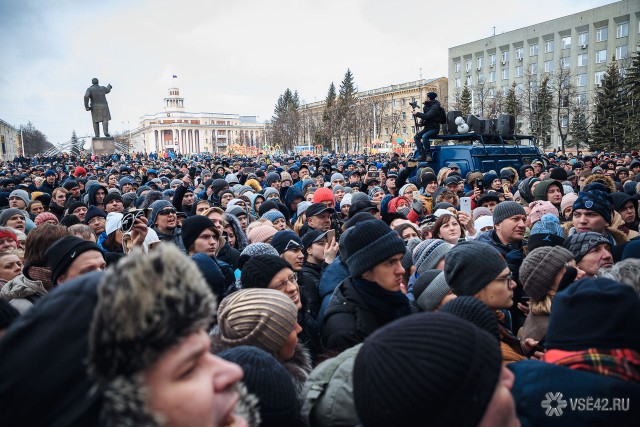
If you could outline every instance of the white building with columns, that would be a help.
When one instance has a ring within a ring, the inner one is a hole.
[[[140,127],[132,132],[133,151],[158,152],[171,152],[185,154],[208,153],[219,154],[226,153],[238,146],[251,147],[262,147],[264,143],[264,135],[265,125],[258,122],[258,116],[242,116],[237,114],[209,113],[204,112],[196,113],[185,111],[184,102],[177,87],[171,87],[168,97],[164,98],[164,111],[145,115],[140,118]]]

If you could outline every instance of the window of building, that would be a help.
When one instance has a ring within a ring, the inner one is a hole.
[[[585,54],[579,54],[578,57],[578,66],[587,66],[588,64],[588,56],[585,52]]]
[[[403,99],[401,99],[401,103],[404,107],[406,105],[406,101],[403,97]]]
[[[537,63],[534,63],[530,64],[530,70],[531,74],[537,74],[538,70],[538,65]]]
[[[456,78],[455,81],[455,86],[456,88],[460,88],[461,86],[461,80],[460,78]]]
[[[494,98],[495,96],[495,88],[489,88],[487,95],[490,98]]]
[[[629,28],[629,24],[630,23],[626,22],[625,23],[621,23],[617,25],[616,30],[616,38],[627,37],[628,35]]]
[[[519,96],[521,96],[524,92],[523,85],[521,84],[517,84],[515,90],[515,94]]]
[[[465,69],[466,71],[470,71],[472,67],[472,61],[471,59],[467,59],[466,62]]]
[[[530,89],[532,92],[536,92],[538,88],[538,82],[536,81],[532,81],[529,83]]]
[[[516,47],[515,53],[516,57],[518,60],[522,60],[523,56],[523,48],[521,47],[517,48]]]
[[[411,132],[412,134],[416,133],[415,126],[411,126]]]
[[[482,69],[483,63],[483,57],[478,57],[477,60],[477,66],[478,70]]]
[[[589,39],[589,35],[588,32],[583,32],[578,35],[578,43],[581,47],[584,46],[586,47],[588,44]]]
[[[507,69],[503,69],[502,72],[502,79],[504,80],[508,80],[509,78],[509,70]]]
[[[405,120],[406,120],[406,112],[403,111],[402,114],[402,119]]]
[[[562,37],[561,43],[562,47],[562,49],[570,49],[571,45],[571,36],[564,36],[566,37]]]
[[[495,82],[496,80],[496,72],[494,71],[490,71],[489,74],[489,82]]]
[[[554,51],[554,39],[545,41],[545,53],[550,53]]]
[[[583,74],[577,74],[577,77],[576,86],[581,87],[586,86],[587,84],[587,76],[584,72]]]
[[[598,71],[600,72],[596,72],[594,78],[594,82],[596,85],[600,85],[604,76],[605,72],[603,71]]]
[[[560,60],[562,68],[566,69],[570,67],[571,59],[570,57],[564,57],[560,59]]]
[[[596,29],[596,42],[602,42],[607,40],[608,38],[608,28],[606,27],[603,27]]]
[[[389,129],[387,126],[385,129],[385,134],[389,135],[387,134],[389,134]]]
[[[534,44],[532,44],[528,47],[530,47],[529,52],[530,50],[530,56],[534,56],[538,55],[538,44],[536,43]]]
[[[523,66],[516,66],[515,69],[515,76],[518,77],[522,77],[523,75]]]
[[[585,93],[578,93],[576,96],[576,103],[579,105],[586,105],[587,101],[587,94]]]
[[[503,98],[504,97],[508,96],[509,91],[509,87],[508,86],[504,86],[501,88],[502,94]]]
[[[481,84],[485,82],[485,76],[483,74],[479,74],[477,77],[477,80],[478,84]]]
[[[455,62],[454,65],[455,72],[460,72],[460,62]]]
[[[596,51],[596,63],[606,63],[607,59],[607,50],[606,49],[602,50]]]
[[[549,60],[544,62],[544,71],[548,73],[554,72],[553,71],[553,60]]]
[[[403,134],[407,134],[407,128],[405,127],[403,127]]]
[[[615,57],[617,60],[624,59],[628,57],[628,46],[626,45],[622,46],[618,46],[616,49],[616,52]]]
[[[563,128],[567,128],[569,123],[568,116],[561,116],[560,119],[560,126]]]
[[[397,100],[393,99],[395,100],[392,100],[392,106],[395,107],[397,106]]]
[[[472,79],[471,75],[468,75],[466,78],[466,82],[467,86],[471,86],[472,84]]]
[[[501,54],[501,59],[502,63],[505,63],[509,61],[509,51],[502,51]]]
[[[489,61],[490,65],[495,65],[496,61],[496,55],[494,54],[490,54],[489,57]]]

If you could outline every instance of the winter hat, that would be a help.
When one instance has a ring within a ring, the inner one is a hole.
[[[84,224],[88,224],[91,219],[97,216],[98,216],[102,217],[106,219],[107,215],[103,210],[93,205],[88,208],[86,215],[85,216]]]
[[[220,339],[227,346],[234,347],[245,345],[254,346],[262,349],[276,356],[296,326],[298,310],[292,300],[282,292],[272,289],[244,289],[235,292],[223,299],[218,310],[218,325],[220,329]],[[245,268],[250,264],[246,263]]]
[[[464,241],[453,247],[445,256],[445,267],[444,269],[446,281],[457,296],[461,296],[466,295],[473,296],[479,292],[507,268],[507,264],[499,251],[489,244],[476,241]]]
[[[475,426],[479,424],[494,393],[502,368],[499,342],[487,332],[467,321],[447,313],[418,313],[395,321],[377,330],[366,339],[356,358],[353,373],[353,394],[358,416],[363,426],[412,425],[428,416],[428,424],[441,426],[450,425],[461,427]]]
[[[230,173],[226,175],[224,179],[229,184],[234,184],[239,182],[237,175],[233,173]]]
[[[272,210],[265,213],[260,217],[263,219],[267,219],[273,223],[274,222],[278,219],[285,219],[284,215],[278,210]]]
[[[370,202],[370,200],[366,193],[362,192],[358,192],[356,193],[352,193],[351,203],[352,205],[359,201],[363,201]]]
[[[260,242],[263,243],[273,237],[277,231],[272,225],[266,224],[251,229],[247,235],[247,237],[250,243],[256,243]]]
[[[272,173],[267,174],[264,180],[267,187],[269,187],[271,186],[273,182],[278,181],[282,180],[281,179],[279,174],[275,172],[270,172]]]
[[[344,191],[344,187],[342,185],[338,184],[332,186],[332,191],[334,194],[338,191],[340,190]]]
[[[279,199],[280,195],[279,190],[273,187],[269,187],[265,189],[263,193],[263,197],[265,198],[265,201],[270,195],[275,194]]]
[[[521,215],[526,216],[526,213],[523,207],[518,203],[514,201],[504,201],[497,204],[494,209],[493,214],[493,220],[495,225],[499,224],[503,221],[513,216],[517,215]]]
[[[330,178],[330,182],[332,183],[337,180],[340,180],[345,181],[345,178],[343,174],[339,173],[335,172],[337,173],[333,173]]]
[[[433,92],[429,92],[425,95],[431,100],[433,100],[437,98],[437,93]]]
[[[427,239],[418,244],[413,251],[413,263],[416,267],[416,273],[419,275],[428,270],[435,269],[439,262],[444,258],[446,253],[454,246],[439,239]]]
[[[242,369],[244,374],[241,382],[247,387],[248,391],[259,399],[260,427],[277,427],[298,425],[300,405],[294,384],[291,380],[291,375],[275,357],[260,348],[248,345],[235,347],[219,352],[218,356],[228,361],[238,364]]]
[[[483,215],[474,221],[474,227],[478,232],[484,228],[487,227],[494,227],[493,218],[492,216],[487,215]]]
[[[576,193],[567,193],[569,194],[565,194],[562,198],[561,204],[560,206],[563,213],[567,208],[572,207],[578,196]]]
[[[586,254],[594,248],[601,244],[605,244],[609,245],[609,249],[611,249],[611,242],[601,234],[589,231],[588,232],[576,233],[568,237],[565,241],[563,246],[571,252],[572,252],[575,262],[579,263]]]
[[[43,212],[39,214],[38,214],[34,220],[34,225],[39,226],[43,224],[47,221],[51,221],[52,220],[56,222],[57,225],[59,222],[58,218],[53,214],[50,212]]]
[[[434,311],[442,301],[447,294],[451,291],[451,288],[448,286],[444,277],[444,272],[437,270],[430,270],[427,272],[438,271],[437,276],[428,282],[427,281],[428,275],[424,274],[417,279],[414,285],[414,294],[418,307],[423,311]],[[425,287],[423,282],[427,282],[426,287]],[[415,290],[417,286],[419,290]],[[419,292],[420,288],[423,292]]]
[[[563,186],[561,182],[557,180],[551,180],[547,179],[540,182],[533,191],[534,200],[547,200],[547,192],[550,186],[554,186],[558,187],[564,196],[564,190]]]
[[[69,204],[66,211],[68,215],[73,214],[74,211],[79,208],[83,207],[87,208],[87,206],[85,203],[81,202],[74,202],[70,204]]]
[[[380,263],[398,254],[405,254],[406,248],[404,241],[399,237],[398,233],[394,231],[385,223],[379,220],[374,221],[366,221],[356,224],[351,230],[349,234],[349,238],[345,243],[345,247],[350,255],[346,262],[351,276],[357,278]]]
[[[297,209],[296,211],[297,217],[300,217],[305,211],[306,213],[307,208],[312,205],[312,203],[308,201],[302,201],[297,205]],[[343,201],[344,203],[344,199],[343,197]]]
[[[155,223],[157,216],[158,212],[163,209],[169,207],[173,207],[170,201],[164,200],[156,200],[148,206],[153,210],[149,216],[147,227],[152,227]]]
[[[413,252],[416,246],[417,246],[423,241],[418,238],[412,238],[406,242],[406,251],[401,261],[403,268],[407,271],[414,265],[413,260]]]
[[[555,167],[551,172],[549,175],[550,179],[553,180],[562,181],[560,182],[567,180],[567,173],[565,169],[561,167]]]
[[[9,198],[13,197],[17,197],[21,199],[22,199],[26,207],[31,201],[31,199],[29,195],[26,190],[16,189],[18,190],[14,190],[10,193]]]
[[[559,220],[554,214],[546,214],[542,216],[541,220],[535,223],[531,230],[528,242],[528,250],[531,251],[539,247],[546,246],[562,246],[565,240],[564,233]]]
[[[384,194],[384,190],[379,186],[374,186],[367,192],[369,199],[372,199],[374,194],[379,192],[383,192]]]
[[[49,169],[45,172],[44,177],[47,178],[49,176],[55,176],[57,175],[56,172],[51,169]]]
[[[543,300],[552,286],[556,276],[564,267],[566,263],[573,260],[573,254],[568,250],[560,246],[543,246],[530,251],[521,264],[519,277],[525,291],[531,298],[533,302],[538,302]]]
[[[437,182],[437,178],[435,174],[431,172],[427,172],[422,175],[422,176],[420,180],[421,186],[422,188],[426,187],[429,183],[433,182]]]
[[[197,266],[174,245],[161,245],[147,254],[138,248],[119,261],[116,268],[107,269],[99,286],[99,299],[94,311],[89,340],[89,371],[104,393],[102,412],[105,420],[114,420],[127,425],[155,425],[157,420],[144,405],[147,391],[142,382],[142,372],[159,360],[164,353],[191,334],[209,327],[216,313],[215,299]]]
[[[494,180],[498,179],[498,175],[494,172],[492,171],[484,174],[483,178],[483,182],[485,189],[489,189],[491,186]]]
[[[19,214],[23,216],[24,218],[24,211],[14,208],[10,208],[3,210],[0,214],[0,226],[5,226],[7,221],[13,216]]]
[[[627,202],[631,201],[636,213],[638,208],[638,200],[633,196],[631,196],[625,193],[619,192],[612,192],[611,196],[613,207],[615,211],[620,211],[624,207]]]
[[[75,236],[65,236],[58,240],[45,251],[45,256],[48,260],[48,264],[51,269],[51,277],[53,285],[56,286],[58,278],[66,272],[69,267],[82,253],[93,250],[103,255],[101,249],[94,243]]]
[[[321,240],[326,236],[327,232],[325,231],[312,229],[307,232],[301,239],[304,249],[306,257],[306,250],[312,246],[312,244],[317,242]]]
[[[106,217],[105,231],[107,236],[116,231],[121,224],[123,216],[123,213],[111,212]]]
[[[313,199],[313,203],[321,203],[330,202],[335,204],[335,198],[334,198],[332,190],[328,188],[319,188],[314,194]]]
[[[226,188],[227,188],[229,187],[229,183],[224,179],[218,178],[220,179],[216,179],[211,182],[210,186],[214,194],[216,195]]]
[[[259,242],[249,244],[241,253],[238,259],[237,265],[238,269],[242,270],[245,263],[250,259],[259,255],[270,255],[279,256],[278,252],[272,245],[264,243]]]
[[[613,209],[611,196],[605,192],[600,190],[592,190],[588,192],[580,192],[576,200],[573,205],[573,211],[580,209],[585,209],[594,211],[600,215],[611,225],[611,218]]]
[[[123,201],[122,197],[119,193],[115,192],[109,192],[104,198],[104,202],[103,202],[105,206],[110,202],[114,200],[117,200],[121,202]]]
[[[3,238],[10,238],[15,241],[16,245],[19,245],[16,234],[13,232],[9,230],[13,230],[9,228],[7,228],[3,230],[0,230],[0,239]]]
[[[442,313],[448,313],[468,321],[500,340],[500,333],[496,317],[489,307],[480,300],[471,296],[461,296],[450,301],[439,310]]]
[[[531,203],[530,202],[529,206],[531,210],[529,216],[532,225],[541,219],[543,215],[548,214],[554,215],[559,218],[559,214],[558,210],[551,202],[547,201],[535,201]]]
[[[200,215],[195,215],[184,219],[182,226],[182,230],[181,235],[184,246],[188,251],[202,232],[209,228],[213,229],[216,237],[218,237],[219,233],[213,221],[207,217]]]
[[[545,345],[546,349],[555,349],[567,351],[582,351],[590,348],[605,349],[630,349],[640,352],[640,300],[632,287],[604,278],[583,278],[557,294],[554,300],[549,322]]]
[[[290,264],[285,260],[279,256],[266,254],[256,256],[244,263],[241,274],[241,281],[243,288],[267,288],[274,276],[282,270],[286,268],[293,270]]]
[[[301,238],[297,234],[290,230],[281,230],[274,234],[273,239],[272,237],[271,245],[277,250],[279,254],[283,254],[286,251],[292,249],[303,248],[303,244]]]
[[[636,186],[638,184],[634,181],[627,181],[623,186],[623,192],[629,195],[634,196],[637,194]]]
[[[484,216],[491,216],[493,215],[489,208],[483,207],[478,207],[473,210],[473,217],[474,221],[478,219],[479,217]]]
[[[233,215],[237,217],[243,216],[247,216],[246,212],[242,207],[238,206],[229,206],[229,204],[224,212]]]

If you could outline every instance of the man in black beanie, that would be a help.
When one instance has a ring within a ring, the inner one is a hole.
[[[52,282],[55,286],[87,272],[103,270],[106,266],[102,252],[98,246],[94,243],[75,236],[65,236],[57,241],[45,252],[45,256],[49,261],[52,272]]]
[[[405,242],[387,224],[380,220],[372,220],[358,223],[350,229],[344,243],[348,256],[346,260],[350,275],[335,290],[323,317],[322,338],[326,349],[340,351],[360,343],[375,330],[392,321],[411,313],[409,300],[400,289],[404,272],[401,262],[406,250]]]
[[[403,318],[380,329],[366,339],[356,358],[353,371],[353,395],[358,416],[363,426],[422,425],[469,427],[476,426],[518,426],[515,407],[510,391],[513,381],[513,374],[501,366],[500,350],[496,338],[468,321],[447,313],[420,313]]]
[[[185,219],[182,225],[182,231],[181,235],[183,243],[188,255],[193,255],[197,253],[204,253],[211,257],[215,256],[218,247],[219,237],[219,232],[212,220],[207,217],[200,215],[196,215]]]

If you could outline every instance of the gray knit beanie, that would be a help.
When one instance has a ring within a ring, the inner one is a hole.
[[[497,277],[502,271],[508,267],[506,262],[498,250],[489,244],[476,241],[466,241],[458,244],[445,255],[445,279],[455,294],[459,296],[466,295],[472,296],[476,294]]]
[[[427,239],[418,244],[413,251],[413,261],[416,268],[416,273],[419,275],[428,270],[435,269],[439,262],[444,258],[446,253],[454,246],[439,239]]]
[[[437,275],[426,287],[419,295],[416,295],[416,302],[419,308],[423,311],[434,311],[451,289],[448,285],[445,279],[444,272],[440,271]],[[414,290],[418,286],[425,275],[419,277],[414,285]]]
[[[494,226],[509,218],[516,215],[526,215],[524,208],[518,203],[514,201],[506,201],[499,203],[494,209],[493,214]]]
[[[543,246],[535,249],[529,253],[521,264],[519,277],[525,291],[531,298],[533,302],[542,301],[550,290],[557,274],[563,268],[565,264],[573,259],[573,254],[568,250],[560,246]]]
[[[569,236],[562,245],[572,253],[576,263],[580,262],[585,255],[591,250],[601,244],[607,244],[611,249],[611,242],[601,234],[592,231],[577,233]]]
[[[351,276],[355,278],[360,276],[380,263],[398,254],[406,254],[406,246],[404,241],[399,237],[398,233],[391,229],[387,224],[380,220],[372,220],[361,222],[352,227],[349,233],[349,238],[345,242],[346,252],[350,255],[346,261]]]

